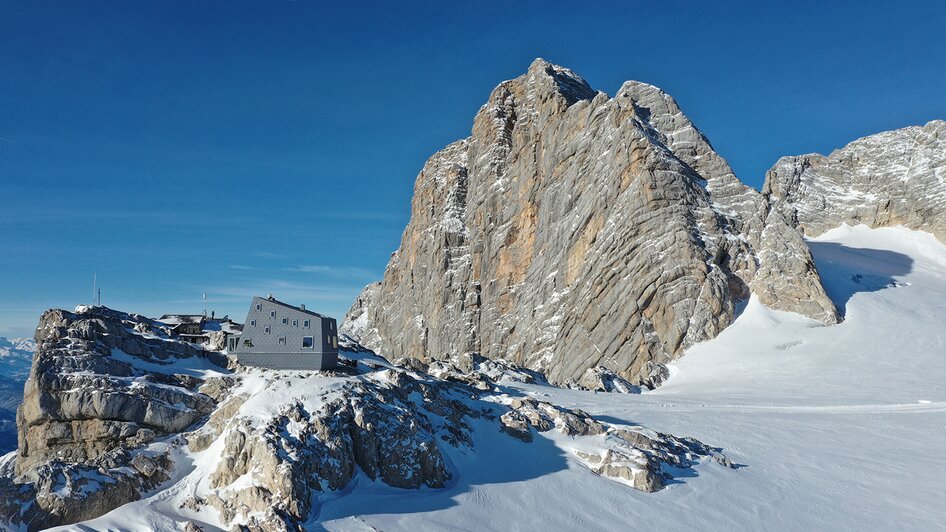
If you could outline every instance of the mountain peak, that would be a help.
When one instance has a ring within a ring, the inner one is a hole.
[[[542,58],[535,58],[524,77],[528,80],[533,80],[538,76],[548,76],[555,84],[554,88],[565,97],[570,105],[578,101],[593,99],[597,93],[579,74],[572,70],[562,66],[551,63]]]
[[[500,83],[475,118],[471,137],[434,154],[417,178],[410,222],[381,282],[360,296],[340,331],[390,357],[410,356],[426,362],[473,356],[507,360],[546,374],[553,383],[577,382],[599,365],[634,384],[653,386],[668,374],[663,366],[694,344],[714,336],[734,319],[737,302],[753,293],[772,308],[799,312],[825,323],[835,323],[839,316],[823,289],[802,236],[778,217],[766,218],[766,198],[741,183],[669,96],[654,86],[638,82],[625,83],[619,96],[610,100],[572,70],[536,58],[525,75]],[[800,272],[786,280],[785,271]]]

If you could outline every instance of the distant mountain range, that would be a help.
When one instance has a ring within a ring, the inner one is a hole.
[[[16,435],[15,412],[23,397],[23,387],[30,370],[34,353],[36,349],[35,340],[28,338],[12,338],[0,337],[0,454],[16,448]]]

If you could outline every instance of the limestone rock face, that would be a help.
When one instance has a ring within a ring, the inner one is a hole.
[[[787,219],[792,220],[807,236],[816,236],[843,223],[851,225],[864,224],[873,227],[902,225],[908,228],[931,232],[941,241],[946,242],[946,121],[934,120],[923,126],[914,126],[864,137],[826,156],[815,154],[781,158],[767,174],[764,190]]]
[[[140,497],[142,493],[169,479],[173,464],[170,444],[162,438],[179,432],[212,412],[217,401],[197,389],[204,381],[194,376],[193,368],[226,365],[224,356],[169,339],[154,320],[101,307],[82,307],[75,313],[54,309],[43,314],[36,335],[37,349],[24,391],[24,399],[17,412],[18,449],[0,480],[0,507],[21,507],[19,514],[4,513],[6,518],[31,530],[93,518]]]
[[[390,358],[411,357],[427,362],[472,354],[504,360],[544,373],[556,384],[579,380],[588,369],[601,366],[636,384],[658,384],[665,364],[697,342],[712,338],[732,321],[736,302],[755,293],[772,308],[799,312],[825,323],[836,323],[838,313],[824,293],[807,247],[780,212],[771,210],[765,196],[739,182],[727,165],[668,95],[648,84],[627,81],[613,98],[595,91],[575,72],[537,59],[523,76],[501,83],[476,115],[471,137],[454,143],[432,156],[416,179],[410,222],[380,284],[369,285],[350,310],[340,331]]]
[[[93,461],[127,440],[137,444],[146,443],[161,435],[179,432],[215,408],[215,400],[196,390],[202,381],[190,375],[149,371],[136,367],[136,361],[160,367],[177,360],[199,358],[225,365],[225,357],[187,344],[158,338],[148,339],[133,330],[144,319],[100,307],[93,307],[79,314],[58,310],[47,311],[41,319],[37,334],[39,346],[29,378],[25,385],[23,402],[18,410],[18,429],[17,472],[22,473],[35,464],[57,459],[75,462]]]
[[[209,477],[211,493],[207,500],[220,514],[224,523],[244,523],[251,530],[296,530],[310,515],[314,498],[309,493],[341,490],[349,484],[359,468],[368,478],[399,488],[442,487],[452,477],[436,440],[456,446],[472,446],[471,429],[467,421],[483,414],[449,396],[455,385],[415,379],[402,370],[390,369],[370,374],[364,378],[347,382],[326,401],[324,397],[300,396],[280,406],[277,413],[261,422],[248,415],[234,415],[223,431],[224,442],[216,468]],[[411,396],[420,398],[425,410],[412,403]],[[285,390],[284,395],[293,396],[293,390]],[[240,481],[248,475],[250,482]]]

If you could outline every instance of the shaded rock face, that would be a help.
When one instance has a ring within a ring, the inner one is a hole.
[[[369,285],[349,311],[341,332],[389,357],[414,357],[428,362],[472,353],[512,362],[544,373],[556,384],[579,380],[588,369],[601,366],[634,383],[658,384],[665,364],[697,342],[712,338],[732,321],[736,302],[755,293],[772,308],[799,312],[827,324],[837,322],[837,312],[824,293],[807,247],[779,210],[772,210],[766,197],[741,183],[669,96],[651,85],[627,81],[614,98],[595,91],[574,72],[537,59],[524,76],[499,84],[475,118],[472,135],[432,155],[416,180],[410,222],[380,284]]]
[[[20,512],[4,516],[34,529],[93,518],[140,497],[141,493],[169,479],[172,462],[169,445],[156,440],[177,433],[214,410],[217,401],[197,390],[202,381],[190,374],[179,374],[170,369],[198,365],[225,364],[225,358],[184,343],[171,341],[156,321],[99,307],[85,307],[76,313],[53,309],[43,314],[36,334],[37,350],[17,415],[18,449],[13,463],[0,483],[0,507],[20,507]]]
[[[934,120],[923,126],[914,126],[869,136],[855,141],[827,156],[815,154],[781,158],[767,174],[763,191],[770,196],[774,204],[808,236],[816,236],[843,223],[851,225],[862,224],[874,227],[903,225],[908,228],[933,233],[941,242],[946,242],[946,121]]]

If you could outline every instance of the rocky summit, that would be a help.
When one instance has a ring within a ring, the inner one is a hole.
[[[914,126],[869,136],[855,141],[827,156],[815,154],[781,158],[767,174],[764,190],[783,213],[807,235],[816,236],[843,223],[850,225],[862,224],[873,227],[901,226],[933,233],[941,242],[946,242],[946,121],[934,120],[923,126]]]
[[[632,383],[655,386],[667,375],[665,365],[696,343],[712,338],[733,321],[737,303],[753,294],[771,308],[796,312],[828,325],[839,321],[838,312],[826,295],[808,249],[787,211],[775,208],[767,196],[741,183],[727,164],[668,94],[646,83],[627,81],[613,98],[594,89],[577,73],[537,58],[523,76],[499,84],[474,118],[471,135],[433,154],[416,179],[410,220],[380,282],[367,287],[349,311],[341,331],[387,357],[461,361],[476,356],[505,360],[545,374],[555,384],[586,381],[603,368]]]

